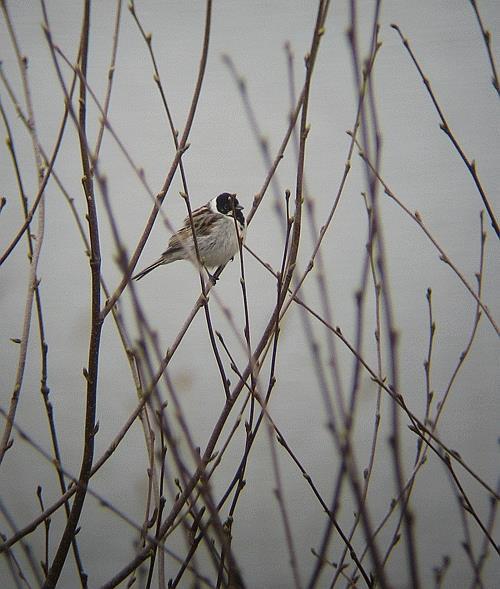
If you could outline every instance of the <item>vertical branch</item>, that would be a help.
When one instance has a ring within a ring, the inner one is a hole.
[[[45,203],[42,189],[45,185],[42,162],[38,145],[35,122],[35,118],[27,75],[27,60],[21,53],[5,1],[0,3],[16,56],[23,87],[28,116],[30,137],[32,141],[37,169],[38,181],[40,192],[40,201],[38,215],[37,236],[35,246],[32,250],[30,244],[30,268],[21,340],[15,381],[4,430],[0,442],[0,465],[5,455],[13,442],[10,438],[18,404],[26,365],[26,361],[30,332],[33,303],[34,297],[38,290],[37,268],[43,242],[45,225]],[[39,314],[42,307],[38,306]],[[43,348],[43,334],[42,339],[42,350]],[[39,303],[38,295],[36,301]]]
[[[0,465],[6,453],[14,441],[10,438],[21,391],[26,364],[26,360],[30,333],[31,322],[34,293],[38,286],[36,273],[43,241],[45,208],[43,197],[40,202],[38,214],[37,240],[36,240],[31,261],[28,284],[28,290],[26,298],[22,332],[19,344],[20,345],[17,369],[14,387],[11,398],[5,426],[0,443]]]
[[[373,212],[373,239],[377,246],[378,250],[377,264],[379,272],[385,324],[389,350],[390,382],[394,391],[399,391],[399,383],[398,334],[395,321],[385,250],[379,206],[377,178],[370,166],[365,166],[370,199]],[[411,586],[415,589],[419,589],[420,583],[414,527],[414,517],[407,500],[400,503],[401,515],[403,520],[406,543],[407,562]],[[389,440],[390,444],[396,487],[400,496],[404,496],[404,474],[402,460],[402,448],[400,426],[400,416],[398,403],[392,402],[391,407],[392,432]],[[375,163],[373,167],[376,172],[380,169],[381,143],[374,101],[371,101],[372,121],[371,130],[374,136],[375,144],[374,153]],[[368,115],[362,111],[364,148],[370,153],[369,140]],[[370,77],[370,86],[373,82]]]
[[[117,0],[116,7],[116,14],[113,38],[113,44],[111,54],[110,65],[108,71],[108,83],[103,108],[103,114],[94,151],[94,159],[97,159],[102,143],[104,132],[107,122],[107,117],[109,109],[114,76],[115,70],[119,36],[121,15],[122,0]]]
[[[197,262],[197,266],[199,270],[200,283],[207,326],[209,337],[221,378],[227,399],[229,396],[229,386],[224,367],[217,346],[212,323],[208,302],[208,293],[203,276],[203,266],[200,260],[200,257],[196,233],[195,234],[186,175],[182,158],[179,158],[179,167],[183,189],[181,195],[185,201],[193,235],[195,254],[192,258],[192,262]],[[152,45],[152,35],[147,33],[141,23],[137,15],[133,0],[129,5],[129,10],[133,17],[148,48],[154,71],[154,80],[159,90],[165,112],[168,122],[175,148],[179,151],[179,141],[178,134],[168,104],[165,92],[162,84],[158,67]]]
[[[280,473],[279,463],[276,448],[276,442],[273,435],[273,429],[271,423],[268,423],[268,431],[270,440],[271,456],[276,485],[274,492],[278,503],[285,534],[285,539],[288,551],[290,565],[292,570],[294,582],[296,589],[300,589],[302,587],[296,554],[290,522],[285,502],[284,491]]]
[[[87,219],[89,228],[90,246],[91,296],[91,329],[89,341],[88,368],[83,370],[86,381],[86,400],[84,442],[83,453],[77,489],[70,513],[64,531],[44,585],[44,589],[49,589],[56,586],[70,546],[75,534],[77,525],[82,511],[93,462],[94,450],[94,438],[97,432],[96,419],[97,386],[100,340],[102,325],[100,314],[100,291],[101,287],[100,272],[101,261],[97,212],[94,196],[90,157],[86,135],[86,86],[84,80],[80,78],[80,88],[78,122],[78,131],[83,172],[82,182],[87,205]],[[80,47],[80,73],[82,78],[86,78],[90,27],[90,0],[85,1]]]
[[[470,0],[470,2],[474,11],[484,40],[489,61],[492,72],[492,84],[495,89],[500,97],[500,87],[498,75],[496,68],[494,57],[491,47],[491,34],[489,30],[485,29],[482,19],[480,15],[476,0]]]

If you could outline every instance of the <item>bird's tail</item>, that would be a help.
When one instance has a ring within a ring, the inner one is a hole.
[[[132,277],[133,278],[131,279],[138,280],[142,278],[150,272],[159,266],[166,263],[164,259],[165,258],[159,258],[159,259],[149,266],[147,267],[143,270]]]

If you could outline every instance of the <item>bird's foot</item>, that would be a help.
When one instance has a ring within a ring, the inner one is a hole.
[[[211,273],[206,266],[203,266],[204,269],[208,278],[212,284],[213,285],[215,285],[218,279],[218,277],[212,274]]]

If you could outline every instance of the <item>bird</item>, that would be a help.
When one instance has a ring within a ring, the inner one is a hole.
[[[189,216],[185,218],[183,225],[169,240],[167,248],[163,253],[160,258],[134,276],[133,280],[139,280],[161,265],[187,259],[196,262],[196,253],[192,230],[192,226],[194,226],[200,261],[213,281],[213,277],[207,269],[224,265],[232,259],[239,249],[239,240],[244,241],[246,230],[245,218],[242,212],[244,208],[238,201],[236,193],[223,192],[202,206],[192,211],[192,224]]]

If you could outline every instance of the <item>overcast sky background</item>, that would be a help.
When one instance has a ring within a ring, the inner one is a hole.
[[[483,204],[470,176],[439,125],[437,114],[391,22],[398,24],[408,38],[464,151],[475,161],[482,184],[499,215],[500,112],[485,48],[470,2],[383,1],[379,51],[374,74],[382,147],[383,179],[411,210],[418,210],[433,235],[473,286],[479,262],[479,215]],[[199,206],[222,191],[236,192],[247,212],[268,171],[247,120],[239,91],[222,57],[228,54],[245,80],[259,124],[274,156],[287,127],[290,101],[285,42],[292,48],[297,88],[304,82],[303,58],[309,48],[316,14],[316,2],[214,1],[207,73],[184,161],[193,206]],[[475,302],[417,225],[384,196],[382,214],[396,322],[400,335],[400,383],[410,407],[421,416],[425,405],[424,361],[429,337],[426,291],[431,286],[437,327],[432,386],[442,395],[472,329]],[[86,364],[89,326],[89,267],[67,203],[52,181],[46,191],[46,228],[39,268],[49,349],[49,384],[67,470],[79,472],[84,398],[82,367]],[[333,1],[320,49],[311,94],[306,170],[307,196],[314,200],[317,226],[324,224],[343,172],[357,105],[350,50],[345,33],[349,23],[348,1]],[[160,189],[173,156],[172,142],[144,43],[124,5],[109,121],[136,165],[142,168],[153,193]],[[452,393],[438,429],[440,437],[455,450],[494,488],[498,483],[498,337],[484,316],[472,349]],[[298,309],[293,307],[283,324],[277,387],[271,413],[326,495],[330,496],[337,458],[325,427],[325,416]],[[276,501],[268,440],[263,431],[252,456],[233,545],[249,588],[290,588],[291,573]],[[153,45],[175,125],[183,129],[197,74],[205,14],[203,2],[149,1],[135,5],[145,30],[152,32]],[[356,332],[354,291],[359,288],[367,231],[362,193],[366,188],[361,160],[355,156],[348,182],[322,250],[335,322],[352,341]],[[432,570],[446,553],[454,559],[444,587],[457,587],[471,572],[459,543],[464,539],[447,475],[439,462],[432,458],[422,472],[414,499],[424,587],[432,586]],[[197,443],[203,448],[224,402],[201,313],[177,352],[171,370]],[[63,110],[63,100],[41,27],[42,15],[36,3],[8,3],[22,52],[26,56],[40,140],[50,154]],[[188,263],[162,267],[136,285],[138,294],[163,349],[168,348],[200,293],[197,275]],[[20,337],[29,269],[23,242],[0,268],[0,404],[7,409],[15,378],[19,347],[9,339]],[[133,555],[133,531],[88,497],[79,538],[92,588],[107,580]],[[137,397],[111,320],[103,331],[96,456],[100,456],[135,406]],[[21,528],[37,514],[36,485],[43,485],[49,502],[57,497],[53,469],[19,438],[0,468],[1,498]],[[133,251],[151,210],[151,201],[110,135],[105,133],[100,162],[123,241]],[[143,520],[146,454],[139,424],[92,485],[139,524]],[[284,460],[284,479],[303,579],[308,579],[324,522],[320,506],[309,497],[300,473]],[[281,223],[272,205],[287,188],[294,192],[296,160],[291,146],[248,232],[247,244],[277,269],[282,253]],[[35,320],[17,420],[48,451],[51,446],[39,391],[39,355]],[[106,86],[116,2],[93,4],[88,82],[102,101]],[[245,257],[253,330],[256,340],[274,306],[275,280],[249,256]],[[2,140],[0,155],[0,192],[8,201],[0,216],[0,244],[2,253],[23,220],[9,154]],[[81,22],[81,3],[52,0],[48,6],[54,42],[74,61]],[[85,207],[76,137],[73,129],[65,138],[55,168],[82,215]],[[29,200],[37,192],[30,142],[2,84],[0,98],[10,118]],[[487,237],[483,298],[498,321],[500,282],[499,243],[485,216]],[[356,431],[359,464],[366,464],[373,426],[375,388],[365,372]],[[381,439],[372,502],[375,522],[385,513],[393,493],[386,432]],[[239,326],[243,325],[238,262],[228,265],[215,290]],[[120,280],[115,246],[99,199],[104,277],[112,289]],[[0,57],[3,69],[19,97],[22,89],[3,17],[0,26]],[[483,21],[492,34],[492,48],[499,64],[500,9],[496,0],[479,2]],[[164,250],[169,234],[159,218],[137,266],[147,266]],[[186,213],[178,174],[163,206],[171,223],[178,227]],[[364,56],[369,46],[373,1],[358,2],[360,48]],[[486,519],[489,503],[483,489],[465,479],[479,513]],[[389,562],[402,588],[406,586],[406,565],[402,549]],[[225,315],[212,300],[214,323],[234,343]],[[367,321],[365,355],[372,361],[375,357],[371,314]],[[305,221],[300,261],[306,263],[313,244]],[[343,379],[349,384],[353,357],[340,349]],[[500,567],[491,554],[485,576],[492,588]],[[303,294],[313,306],[317,301],[316,282],[310,279]],[[74,565],[65,568],[60,587],[74,587]],[[89,135],[95,141],[99,115],[90,108]],[[352,521],[352,507],[346,494],[341,516],[345,525]],[[122,310],[134,334],[129,295],[125,293]],[[226,475],[231,477],[242,448],[235,448]],[[44,545],[41,531],[29,538],[37,551]],[[416,441],[408,436],[408,473]],[[13,533],[1,522],[1,533]]]

